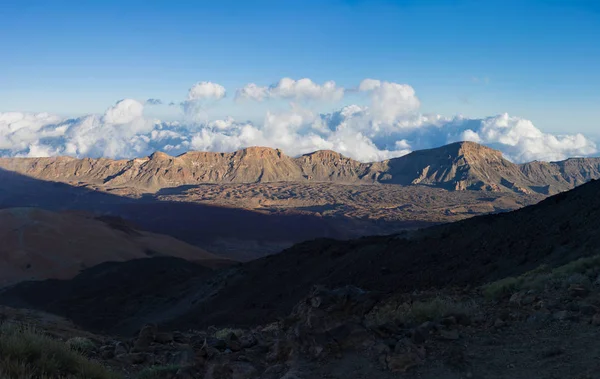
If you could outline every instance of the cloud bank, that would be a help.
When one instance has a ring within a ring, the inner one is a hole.
[[[296,80],[289,78],[282,78],[279,82],[268,87],[262,87],[252,83],[248,84],[242,88],[237,90],[236,95],[236,100],[246,100],[263,101],[267,99],[287,99],[304,100],[327,101],[337,101],[344,97],[344,89],[337,86],[334,81],[328,81],[320,85],[307,78]]]
[[[286,110],[267,110],[261,122],[253,123],[232,118],[210,119],[207,110],[217,102],[226,101],[227,91],[222,85],[210,82],[199,82],[191,87],[185,100],[180,102],[182,116],[179,122],[165,122],[147,117],[144,113],[144,107],[163,104],[158,100],[139,101],[132,99],[124,99],[107,109],[104,114],[65,119],[46,113],[35,114],[16,112],[0,113],[0,156],[43,156],[66,155],[81,157],[130,158],[149,155],[157,149],[175,155],[191,150],[212,151],[233,151],[245,147],[258,145],[282,149],[286,154],[294,156],[322,149],[330,149],[364,162],[381,160],[401,156],[414,150],[434,147],[457,141],[467,140],[489,145],[502,151],[507,158],[515,162],[538,160],[559,160],[574,156],[586,156],[599,153],[596,144],[581,134],[559,135],[544,133],[528,120],[504,114],[478,119],[419,114],[420,101],[411,85],[366,79],[353,89],[345,89],[330,81],[318,84],[309,79],[296,80],[285,78],[270,86],[259,86],[252,83],[236,90],[234,106],[241,100],[263,102],[287,100],[291,102]],[[318,113],[313,105],[320,102],[334,103],[343,99],[348,92],[364,98],[361,104],[342,106],[332,113]]]

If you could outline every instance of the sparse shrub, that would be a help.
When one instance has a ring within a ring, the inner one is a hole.
[[[519,291],[532,289],[541,290],[548,287],[553,288],[565,288],[572,284],[588,286],[592,285],[592,280],[596,278],[600,272],[600,255],[589,257],[581,258],[551,270],[547,265],[543,265],[518,277],[509,277],[483,286],[483,291],[485,296],[490,299],[495,299],[508,296]]]
[[[522,285],[523,280],[520,278],[508,277],[489,284],[488,284],[483,287],[483,291],[486,298],[493,299],[504,297],[512,294],[519,291]]]
[[[408,321],[413,321],[419,323],[440,319],[441,318],[453,314],[461,313],[466,313],[466,307],[462,304],[460,304],[445,298],[436,297],[430,300],[422,302],[420,301],[414,302],[405,316]]]
[[[72,349],[83,354],[87,354],[91,352],[95,349],[95,345],[90,339],[83,337],[74,337],[66,341],[67,346]]]
[[[600,270],[600,255],[597,255],[589,257],[583,258],[578,259],[567,264],[559,267],[553,270],[553,273],[559,275],[566,275],[579,273],[581,274],[585,273],[589,270],[596,273]]]
[[[112,373],[100,364],[89,360],[78,352],[71,349],[67,344],[40,333],[30,327],[11,324],[2,324],[0,328],[0,378],[23,379],[118,379],[117,375]]]
[[[473,302],[457,302],[450,298],[436,296],[427,300],[417,301],[410,304],[405,302],[399,303],[397,301],[391,300],[380,304],[371,311],[366,317],[367,326],[372,326],[383,325],[387,323],[418,324],[428,321],[437,320],[450,315],[463,315],[472,316],[477,305]]]
[[[176,365],[167,365],[165,366],[155,366],[146,368],[139,373],[136,377],[136,379],[164,379],[176,374],[181,367],[182,366]]]
[[[227,340],[232,333],[235,334],[238,338],[242,336],[243,334],[243,330],[237,329],[225,328],[223,329],[217,330],[215,333],[215,338],[222,340]]]

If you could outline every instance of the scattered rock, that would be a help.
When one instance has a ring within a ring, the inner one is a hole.
[[[552,318],[552,316],[549,311],[547,311],[542,310],[534,313],[527,318],[527,322],[530,323],[544,323],[548,321]]]
[[[579,305],[579,312],[583,315],[591,316],[596,314],[599,310],[599,308],[593,305],[585,303]]]
[[[114,348],[114,355],[117,356],[121,355],[126,354],[128,353],[128,349],[126,345],[122,342],[117,342]]]
[[[234,362],[229,364],[229,367],[232,372],[231,379],[250,379],[254,378],[258,376],[258,372],[254,366],[249,363],[245,362]]]
[[[590,279],[586,276],[582,274],[578,273],[574,273],[576,274],[573,274],[567,278],[566,283],[570,286],[574,285],[587,287],[590,283]]]
[[[595,326],[600,326],[600,313],[598,313],[594,315],[591,320],[591,324]]]
[[[464,313],[457,313],[452,316],[455,318],[458,325],[466,326],[470,326],[472,324],[472,320],[470,316]]]
[[[320,358],[327,355],[337,355],[342,349],[355,349],[371,345],[375,342],[370,333],[362,324],[364,317],[373,307],[376,301],[372,294],[357,287],[348,286],[332,290],[316,285],[305,300],[300,302],[294,309],[285,323],[286,334],[289,341],[297,347],[298,352],[306,353],[315,358]]]
[[[180,332],[174,332],[172,333],[173,337],[173,341],[177,343],[187,344],[191,342],[189,338],[182,333]]]
[[[173,334],[171,333],[161,332],[163,333],[157,333],[154,340],[158,343],[161,344],[167,344],[173,342],[174,340]]]
[[[552,315],[552,317],[553,319],[559,321],[565,321],[570,319],[571,317],[569,312],[565,310],[560,311],[556,312]]]
[[[393,372],[405,372],[412,368],[417,366],[423,364],[423,360],[416,354],[412,353],[407,353],[405,354],[400,354],[388,355],[386,360],[388,369]]]
[[[277,339],[271,348],[266,357],[267,361],[272,362],[284,362],[288,359],[291,352],[291,347],[284,341],[280,339]]]
[[[562,355],[565,351],[562,348],[558,347],[552,347],[542,351],[541,356],[544,358],[551,358]]]
[[[385,354],[386,355],[391,352],[391,350],[388,344],[383,343],[379,343],[374,347],[374,351],[379,355]]]
[[[195,362],[195,352],[193,348],[189,345],[180,346],[180,350],[174,353],[172,353],[167,362],[172,365],[183,366],[192,366]]]
[[[497,318],[494,323],[494,327],[497,328],[502,328],[502,327],[506,326],[506,322],[503,320],[499,318]]]
[[[410,337],[411,337],[411,341],[416,344],[422,344],[426,342],[429,336],[429,331],[424,330],[420,328],[415,328],[417,329],[412,330]]]
[[[210,337],[206,339],[206,343],[208,347],[216,348],[217,349],[222,351],[226,349],[227,349],[227,342],[223,340],[211,337]]]
[[[569,287],[569,293],[572,297],[576,297],[581,298],[585,297],[589,294],[589,290],[585,287],[581,285],[577,284],[571,284]]]
[[[153,356],[149,354],[141,352],[133,352],[135,353],[125,354],[117,357],[121,360],[127,363],[135,365],[144,364],[153,364],[154,362]]]
[[[266,368],[261,377],[261,379],[279,379],[284,375],[287,370],[286,366],[282,364],[275,364],[277,365],[270,366]]]
[[[220,350],[213,347],[208,347],[204,350],[205,352],[205,356],[211,359],[214,357],[219,355],[221,351]]]
[[[442,319],[440,322],[443,325],[449,327],[457,324],[457,320],[454,316],[450,316]]]
[[[469,366],[469,362],[466,354],[464,350],[464,347],[460,346],[453,346],[447,353],[444,359],[444,363],[448,366],[453,368],[453,369],[461,371],[465,371]]]
[[[236,339],[235,340],[231,340],[227,342],[227,348],[231,350],[233,352],[237,352],[243,349],[240,341]]]
[[[510,304],[518,306],[525,306],[533,304],[537,299],[535,292],[529,291],[527,292],[519,292],[515,293],[510,297],[509,302]]]
[[[258,342],[255,336],[253,335],[245,335],[240,338],[241,347],[244,349],[247,349],[257,345]]]
[[[445,340],[458,340],[460,337],[458,330],[454,329],[450,330],[440,330],[440,339]]]
[[[385,362],[388,369],[393,372],[405,372],[412,368],[424,363],[426,354],[424,346],[417,346],[407,339],[402,339],[396,343],[393,353],[387,354]]]
[[[498,319],[499,319],[503,321],[507,321],[511,318],[511,314],[509,310],[507,309],[501,309],[498,314]]]
[[[212,366],[207,373],[206,377],[209,377],[213,379],[252,379],[258,377],[258,371],[251,364],[243,362],[232,362],[228,363],[218,364]]]
[[[115,349],[113,346],[109,345],[105,345],[105,346],[100,347],[100,354],[101,358],[106,360],[109,359],[113,358],[115,355]]]
[[[512,295],[511,296],[509,300],[509,304],[518,305],[520,305],[523,297],[525,295],[521,292],[517,292]]]
[[[179,369],[178,369],[175,375],[175,379],[193,379],[197,377],[196,374],[197,374],[195,369],[191,367],[183,367]]]
[[[151,343],[154,342],[157,331],[157,326],[153,324],[148,324],[142,328],[134,344],[133,351],[136,352],[140,352],[147,351]]]

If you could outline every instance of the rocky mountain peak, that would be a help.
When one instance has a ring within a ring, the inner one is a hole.
[[[341,154],[332,150],[319,150],[314,152],[306,154],[303,155],[302,158],[313,160],[339,159],[346,158]]]
[[[254,146],[246,148],[237,151],[233,153],[234,156],[238,156],[246,158],[267,159],[272,158],[274,159],[281,158],[284,156],[287,158],[280,149],[274,149],[269,147]]]
[[[230,153],[212,152],[189,152],[173,157],[163,152],[156,152],[144,159],[121,160],[59,157],[43,158],[0,158],[0,168],[40,179],[71,183],[99,185],[108,188],[118,186],[122,188],[132,188],[138,191],[154,192],[163,188],[211,183],[318,182],[417,185],[445,188],[449,190],[483,190],[551,194],[570,189],[591,179],[600,178],[600,158],[581,158],[558,162],[535,162],[518,165],[505,159],[500,151],[472,142],[463,141],[436,148],[416,151],[402,157],[374,163],[362,163],[330,150],[321,150],[294,158],[285,155],[282,150],[268,147],[253,146]]]
[[[162,160],[166,160],[173,159],[173,157],[163,152],[157,151],[152,154],[149,157],[150,160],[158,160],[158,161]]]

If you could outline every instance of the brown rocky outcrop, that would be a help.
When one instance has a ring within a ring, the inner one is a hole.
[[[506,160],[499,151],[471,142],[459,142],[433,149],[416,151],[405,156],[375,163],[361,163],[333,151],[323,150],[293,158],[286,155],[280,150],[264,147],[251,147],[230,153],[190,152],[174,157],[159,151],[147,157],[128,160],[121,160],[60,157],[44,158],[0,158],[0,168],[40,179],[110,189],[131,188],[147,192],[186,185],[237,183],[302,182],[364,183],[383,183],[440,187],[450,190],[478,190],[552,194],[573,188],[592,179],[600,178],[600,158],[579,158],[558,162],[534,162],[518,165]]]

